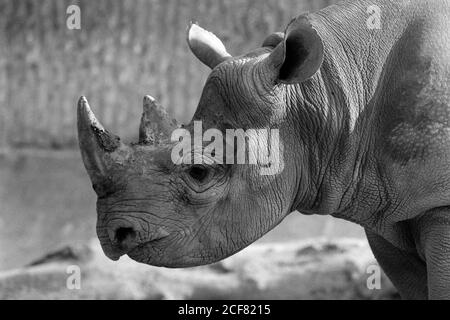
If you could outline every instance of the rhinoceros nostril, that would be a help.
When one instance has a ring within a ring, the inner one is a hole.
[[[129,227],[119,227],[117,230],[116,228],[114,242],[120,245],[125,247],[129,247],[135,240],[136,236],[136,233],[134,229]]]

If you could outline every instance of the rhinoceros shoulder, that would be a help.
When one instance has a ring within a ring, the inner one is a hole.
[[[395,161],[405,163],[413,159],[425,160],[438,157],[450,157],[450,81],[450,48],[441,48],[449,43],[443,44],[442,37],[447,37],[450,33],[450,23],[438,23],[428,20],[417,20],[410,25],[396,43],[384,68],[384,74],[378,88],[378,117],[380,128],[381,146],[384,152]],[[446,33],[441,30],[446,27]]]

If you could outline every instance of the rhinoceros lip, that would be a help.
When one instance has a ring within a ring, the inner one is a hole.
[[[118,261],[123,254],[124,253],[116,253],[109,251],[104,251],[105,255],[110,259],[114,261]]]
[[[150,240],[142,243],[127,252],[123,253],[125,254],[129,257],[134,260],[134,257],[138,258],[142,255],[139,254],[139,251],[146,249],[149,245],[150,246],[153,248],[157,248],[157,245],[164,239],[168,237],[168,235],[160,237],[159,238]]]
[[[153,247],[161,240],[169,236],[167,235],[168,236],[163,236],[159,238],[154,239],[144,242],[129,250],[122,250],[124,249],[115,250],[111,248],[111,250],[104,250],[105,255],[110,259],[114,261],[118,261],[122,256],[127,255],[132,259],[134,260],[133,257],[139,258],[137,257],[141,256],[139,255],[139,251],[146,248],[149,244]]]

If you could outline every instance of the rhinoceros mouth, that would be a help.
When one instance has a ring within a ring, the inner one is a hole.
[[[160,243],[169,236],[162,236],[162,237],[155,239],[150,240],[137,245],[136,247],[129,249],[123,248],[119,246],[114,246],[109,243],[101,243],[103,251],[108,258],[114,261],[118,261],[122,256],[126,255],[133,260],[140,262],[144,257],[150,254],[156,256],[160,256],[164,246]]]
[[[161,255],[165,247],[168,246],[163,244],[168,236],[163,236],[159,238],[147,241],[140,244],[134,248],[123,253],[123,255],[127,255],[130,258],[134,260],[142,260],[146,256],[150,255],[155,258]]]
[[[119,253],[108,250],[103,249],[104,252],[106,256],[110,259],[114,261],[118,261],[120,258],[120,257],[124,255],[123,253]]]

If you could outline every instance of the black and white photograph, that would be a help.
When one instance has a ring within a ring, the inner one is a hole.
[[[0,0],[0,300],[147,300],[171,300],[164,310],[183,319],[270,317],[280,311],[276,301],[325,300],[450,300],[450,0],[4,0]]]

